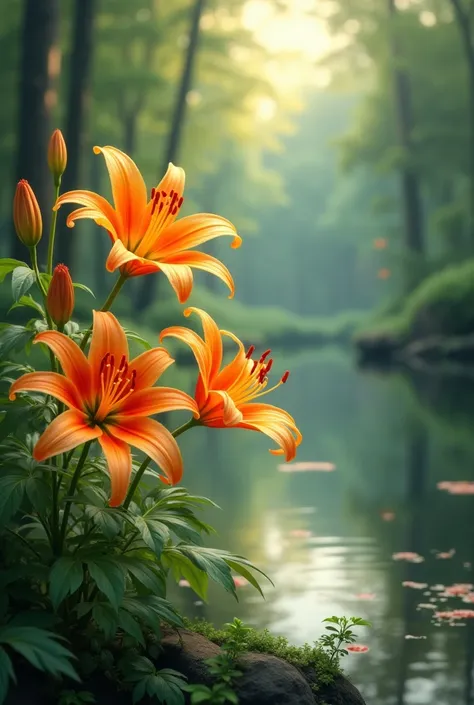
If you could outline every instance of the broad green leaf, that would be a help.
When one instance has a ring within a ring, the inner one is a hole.
[[[44,318],[45,316],[45,312],[42,306],[37,302],[34,299],[31,295],[24,295],[26,296],[21,296],[19,300],[12,305],[8,311],[8,313],[17,308],[24,307],[29,307],[35,310]]]
[[[118,616],[118,626],[126,633],[133,637],[139,643],[143,646],[145,646],[145,643],[142,631],[138,623],[130,613],[123,609],[119,609]]]
[[[73,594],[82,584],[84,576],[82,561],[71,557],[60,557],[54,564],[51,569],[50,576],[49,595],[55,611],[61,603],[69,594]]]
[[[165,591],[165,581],[163,575],[147,561],[130,558],[124,560],[124,566],[138,582],[153,593],[162,596]]]
[[[20,654],[35,667],[57,677],[63,675],[78,681],[79,679],[69,660],[74,656],[67,649],[58,642],[58,637],[51,632],[37,627],[6,626],[0,628],[0,644],[6,644]]]
[[[10,474],[0,478],[0,523],[6,523],[18,510],[24,497],[25,485],[27,478],[24,474]]]
[[[36,277],[34,271],[27,266],[18,266],[13,270],[12,281],[12,294],[15,301],[18,302],[29,290],[35,281]]]
[[[7,275],[18,267],[27,267],[26,263],[15,259],[9,258],[2,258],[0,261],[0,284],[4,280]]]
[[[162,555],[163,565],[171,567],[176,581],[183,577],[189,582],[192,589],[205,601],[207,601],[208,579],[207,573],[200,569],[186,556],[181,553],[175,548],[165,548]]]
[[[86,560],[89,572],[93,580],[95,581],[98,588],[109,600],[112,605],[117,611],[123,599],[125,588],[125,576],[121,567],[114,561],[103,558],[99,558],[95,560]]]
[[[140,336],[136,333],[125,329],[125,333],[127,338],[131,340],[133,340],[137,342],[147,350],[152,349],[153,346],[146,340],[142,337]]]
[[[99,603],[94,605],[92,612],[92,616],[97,625],[103,632],[106,639],[108,640],[114,637],[117,630],[118,622],[118,617],[117,613],[111,605],[107,603]]]
[[[41,516],[51,503],[51,489],[49,484],[42,478],[37,475],[27,479],[25,485],[26,493],[34,509],[35,509]]]
[[[206,552],[199,547],[178,545],[175,550],[187,557],[197,568],[203,571],[215,582],[222,585],[227,591],[232,593],[236,596],[236,588],[232,577],[230,568],[220,555],[213,554],[210,550]]]
[[[25,326],[13,325],[12,324],[0,331],[0,353],[3,358],[11,351],[19,351],[24,349],[27,344],[35,335],[35,331],[29,330]]]
[[[81,283],[74,282],[73,285],[74,287],[84,291],[88,293],[94,298],[96,298],[95,295],[91,289],[85,285]]]
[[[5,701],[9,688],[10,680],[16,681],[16,679],[12,663],[10,658],[4,649],[0,646],[0,705]]]
[[[234,560],[225,559],[227,564],[233,571],[239,574],[243,577],[264,597],[264,594],[258,582],[249,570],[240,563]]]
[[[181,627],[184,626],[181,618],[169,601],[163,598],[153,595],[148,595],[140,598],[142,604],[150,609],[164,621],[170,624]]]
[[[119,521],[116,515],[114,515],[113,511],[107,508],[88,505],[86,508],[86,514],[103,534],[107,539],[111,540],[119,533],[121,526]]]

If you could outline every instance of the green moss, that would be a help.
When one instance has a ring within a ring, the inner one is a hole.
[[[316,644],[312,646],[308,644],[299,647],[291,645],[285,637],[272,635],[268,630],[257,631],[251,628],[245,635],[245,650],[249,652],[255,652],[273,655],[300,669],[315,669],[319,685],[329,685],[340,672],[337,666],[331,663],[328,655]],[[226,631],[217,629],[211,624],[203,620],[190,621],[185,619],[185,626],[196,633],[200,634],[220,646],[226,643],[229,636]]]

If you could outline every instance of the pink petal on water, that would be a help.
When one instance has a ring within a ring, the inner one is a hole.
[[[424,558],[418,554],[413,552],[400,552],[392,554],[392,559],[396,561],[405,561],[413,563],[420,563],[424,561]]]
[[[290,531],[289,534],[292,538],[309,538],[312,536],[312,532],[308,530],[295,529]]]
[[[181,587],[189,588],[191,587],[190,582],[184,579],[180,579],[178,585]]]
[[[278,470],[281,472],[293,473],[294,472],[306,472],[310,471],[329,472],[334,471],[336,468],[335,464],[329,462],[317,461],[308,461],[306,462],[287,463],[278,465]]]
[[[240,576],[234,576],[233,579],[234,585],[237,587],[244,587],[248,585],[248,581],[244,578]]]
[[[427,639],[427,636],[421,636],[409,635],[405,635],[405,639],[408,640],[423,640]]]
[[[356,599],[370,601],[375,599],[376,595],[375,593],[358,593],[360,594],[356,595]]]
[[[403,583],[402,581],[402,586],[407,587],[414,589],[418,589],[420,590],[424,589],[429,586],[428,585],[427,583],[419,583],[411,581],[404,581]]]
[[[352,644],[350,645],[345,646],[346,650],[352,653],[365,653],[369,651],[369,647],[365,645]]]

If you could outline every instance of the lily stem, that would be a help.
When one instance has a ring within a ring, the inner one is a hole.
[[[36,246],[32,246],[34,247],[29,248],[30,252],[31,262],[33,270],[35,274],[37,284],[40,290],[44,300],[45,312],[48,328],[52,330],[54,329],[52,320],[47,310],[46,300],[47,296],[47,292],[41,279],[38,265],[37,252]],[[49,353],[52,371],[56,371],[56,363],[54,355],[50,349]]]
[[[122,274],[120,275],[106,300],[103,305],[100,311],[104,312],[108,311],[111,307],[114,301],[128,277]],[[81,350],[84,350],[86,346],[90,336],[92,332],[92,325],[85,333],[82,341],[80,346]]]
[[[47,263],[47,273],[51,275],[52,274],[53,266],[54,246],[55,240],[58,211],[54,209],[52,217],[50,231],[48,246]],[[57,183],[55,183],[55,204],[59,196],[60,187],[61,183],[61,177],[59,177]]]
[[[140,482],[145,471],[149,465],[152,459],[148,456],[142,463],[137,471],[131,484],[125,500],[123,504],[123,509],[127,510],[139,485]],[[176,429],[172,433],[173,437],[177,437],[199,423],[193,418]]]
[[[84,446],[69,487],[68,494],[69,498],[66,502],[62,522],[60,536],[60,541],[59,545],[61,550],[64,542],[67,530],[67,526],[72,502],[72,498],[74,494],[78,484],[82,470],[88,454],[92,441],[88,441]]]

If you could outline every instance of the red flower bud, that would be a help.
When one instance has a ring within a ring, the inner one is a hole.
[[[47,294],[46,302],[47,310],[52,320],[57,326],[62,327],[69,321],[72,315],[74,307],[74,292],[73,283],[67,266],[58,263],[54,270]]]
[[[57,128],[51,136],[48,148],[48,165],[50,170],[53,175],[56,185],[58,184],[60,179],[66,168],[67,162],[67,151],[66,144],[61,131]]]
[[[17,234],[22,243],[28,247],[36,246],[40,240],[42,235],[42,218],[40,208],[35,195],[31,187],[27,181],[22,179],[18,182],[13,201],[13,214],[14,226]]]

